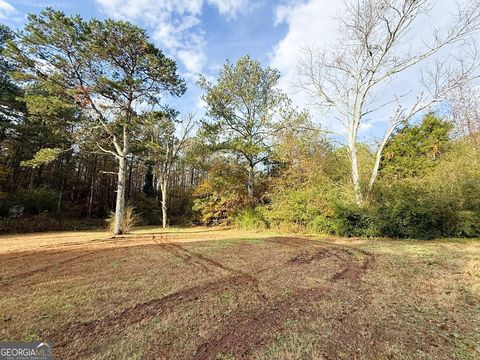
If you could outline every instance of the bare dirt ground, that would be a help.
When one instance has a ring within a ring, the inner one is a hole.
[[[480,359],[480,241],[438,241],[426,242],[350,239],[315,239],[218,229],[193,228],[166,232],[147,229],[127,237],[112,239],[103,233],[65,233],[0,237],[0,340],[48,340],[54,343],[54,355],[60,359]]]

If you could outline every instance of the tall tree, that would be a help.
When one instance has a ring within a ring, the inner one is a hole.
[[[20,89],[13,82],[9,74],[14,68],[12,63],[3,55],[7,41],[13,40],[14,35],[9,28],[2,24],[0,24],[0,143],[4,140],[9,129],[15,121],[22,117],[23,113],[23,104],[16,99],[21,93]]]
[[[154,168],[153,173],[156,179],[156,188],[157,196],[161,194],[162,216],[162,225],[165,229],[168,224],[168,206],[170,190],[169,185],[171,181],[172,170],[175,163],[179,158],[187,143],[188,137],[194,125],[194,115],[190,114],[183,118],[179,118],[177,112],[171,109],[164,111],[158,111],[147,113],[146,118],[144,132],[146,135],[146,145],[149,164],[153,164]]]
[[[124,216],[126,177],[126,161],[131,152],[131,139],[136,133],[143,118],[139,114],[147,105],[154,106],[159,105],[162,96],[165,92],[175,96],[181,96],[186,90],[185,82],[178,76],[175,62],[167,57],[149,41],[145,31],[129,23],[107,19],[103,21],[96,20],[84,21],[78,16],[67,17],[64,13],[47,8],[38,15],[29,15],[25,30],[20,36],[17,44],[11,42],[9,48],[10,55],[20,70],[17,78],[24,81],[26,85],[32,81],[48,81],[64,87],[66,94],[72,98],[85,114],[87,119],[86,126],[96,131],[95,140],[97,145],[102,151],[115,157],[118,163],[117,186],[114,234],[123,234],[122,224]]]
[[[211,118],[211,122],[204,122],[204,132],[212,141],[216,149],[231,152],[243,160],[248,176],[248,195],[253,198],[256,167],[267,160],[269,156],[271,135],[279,128],[275,121],[287,99],[285,95],[277,88],[280,75],[279,71],[268,67],[263,69],[259,62],[247,56],[243,56],[234,64],[227,62],[220,71],[217,81],[214,85],[202,76],[198,84],[204,91],[203,99],[207,107],[207,113]]]
[[[376,151],[376,159],[371,172],[369,188],[375,183],[384,147],[395,129],[435,103],[445,99],[449,91],[465,81],[478,65],[475,61],[452,70],[446,65],[449,58],[440,58],[440,51],[450,45],[459,43],[480,30],[480,2],[471,0],[467,6],[459,8],[451,26],[446,31],[434,30],[430,42],[424,41],[423,46],[417,47],[408,46],[410,39],[418,35],[414,33],[417,24],[428,16],[432,6],[428,0],[347,0],[345,12],[340,15],[340,38],[334,49],[322,50],[311,48],[306,50],[299,67],[301,75],[300,86],[311,95],[314,102],[327,111],[331,111],[340,122],[346,134],[351,164],[351,176],[357,203],[362,203],[362,191],[357,152],[359,130],[366,118],[389,105],[396,106],[386,131]],[[389,99],[379,95],[383,86],[419,63],[424,63],[429,60],[420,80],[425,86],[425,90],[417,93],[412,105],[405,102],[405,94],[396,94]]]

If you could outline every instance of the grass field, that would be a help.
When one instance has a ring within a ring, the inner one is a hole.
[[[431,241],[427,242],[353,239],[315,239],[223,229],[196,228],[163,230],[147,228],[125,237],[113,239],[101,232],[57,233],[0,237],[0,340],[48,340],[53,342],[56,359],[447,359],[480,359],[480,241]]]

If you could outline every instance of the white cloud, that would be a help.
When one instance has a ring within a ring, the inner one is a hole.
[[[296,78],[296,68],[299,52],[303,47],[315,44],[319,46],[326,46],[337,37],[336,29],[337,23],[335,17],[340,9],[342,2],[327,0],[310,0],[305,2],[280,5],[276,10],[275,15],[275,24],[278,25],[284,23],[288,26],[288,31],[284,38],[276,45],[271,56],[271,65],[279,69],[284,75],[282,79],[283,86],[287,86]]]
[[[16,12],[15,8],[9,3],[4,0],[0,0],[0,20],[2,20],[6,19],[11,15],[15,14]]]
[[[221,14],[229,16],[234,17],[239,13],[245,11],[248,7],[250,5],[249,0],[208,0],[209,3],[216,6]]]
[[[248,10],[249,0],[164,0],[160,1],[154,0],[96,0],[106,14],[111,17],[133,21],[152,29],[152,38],[169,53],[179,59],[184,65],[189,76],[202,72],[206,63],[204,30],[202,30],[200,18],[204,4],[208,3],[216,7],[221,14],[231,18],[235,17],[238,13]]]
[[[184,64],[188,72],[190,72],[193,77],[197,74],[201,72],[204,65],[206,61],[206,55],[202,51],[182,49],[177,52],[177,56],[180,61]]]
[[[297,76],[297,65],[301,49],[311,45],[317,45],[323,47],[328,47],[337,35],[336,31],[337,23],[335,18],[341,8],[343,2],[327,0],[309,0],[307,1],[286,3],[281,5],[276,8],[274,21],[275,25],[286,24],[288,27],[288,31],[284,37],[276,45],[270,55],[271,66],[280,70],[282,74],[280,81],[280,87],[291,97],[295,104],[301,107],[309,107],[304,94],[298,91],[294,86]],[[334,131],[341,132],[341,128],[335,119],[323,120],[323,125]]]

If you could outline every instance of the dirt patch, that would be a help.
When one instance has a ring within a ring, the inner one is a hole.
[[[79,255],[73,256],[64,260],[59,261],[55,263],[45,266],[31,270],[26,272],[18,273],[10,277],[5,277],[7,278],[2,279],[2,285],[4,286],[12,284],[12,282],[18,279],[22,279],[22,280],[40,273],[48,271],[53,268],[67,264],[71,262],[85,257],[94,254],[94,252],[86,252]]]
[[[213,359],[218,354],[227,353],[238,358],[247,358],[251,352],[257,348],[266,344],[273,339],[275,335],[282,331],[287,319],[291,321],[299,318],[316,316],[315,311],[309,305],[320,300],[332,288],[325,286],[299,290],[281,299],[272,299],[259,307],[247,312],[241,312],[232,316],[232,320],[228,323],[210,339],[206,339],[197,349],[194,359],[200,360]],[[366,252],[361,252],[366,258],[359,261],[352,256],[351,258],[346,257],[344,267],[341,271],[333,274],[330,279],[333,283],[343,279],[350,281],[357,281],[361,276],[372,264],[373,255]],[[323,247],[319,250],[315,250],[312,255],[305,251],[296,255],[287,262],[284,266],[296,266],[313,262],[329,256],[335,256],[337,251],[351,256],[351,253],[339,247],[330,246],[331,250]],[[311,247],[317,248],[318,244],[306,243],[303,239],[287,238],[275,238],[268,241],[298,248],[305,244]]]
[[[113,314],[102,319],[92,321],[84,323],[74,324],[68,326],[58,331],[44,334],[45,338],[50,339],[55,345],[55,349],[58,354],[63,354],[67,346],[73,341],[80,338],[83,343],[91,344],[87,352],[94,354],[97,349],[95,346],[99,339],[106,339],[120,328],[127,327],[140,322],[147,320],[152,317],[159,317],[168,312],[180,303],[184,303],[194,302],[206,294],[216,294],[226,289],[247,288],[252,286],[250,279],[243,276],[234,276],[225,278],[212,282],[184,289],[161,298],[142,303],[126,309],[117,314]],[[67,350],[66,356],[73,354]]]
[[[325,249],[321,249],[317,251],[312,255],[308,253],[302,253],[291,258],[288,262],[294,264],[305,264],[310,263],[317,260],[321,260],[324,257],[329,255],[329,252]]]

